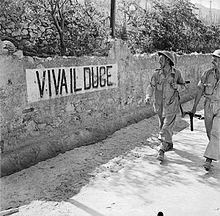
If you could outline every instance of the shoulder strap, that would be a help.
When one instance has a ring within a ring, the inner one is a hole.
[[[206,82],[208,78],[208,77],[213,70],[213,68],[212,68],[208,70],[204,73],[205,78],[204,76],[204,82]]]
[[[177,75],[176,71],[177,73],[177,69],[173,67],[172,68],[172,73],[175,75],[173,77],[175,81],[177,80],[176,73]],[[174,74],[173,72],[174,70]]]

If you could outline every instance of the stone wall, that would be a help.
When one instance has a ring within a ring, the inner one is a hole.
[[[157,55],[132,55],[124,42],[118,41],[114,41],[108,57],[60,57],[43,59],[28,57],[24,57],[20,51],[12,55],[0,53],[0,87],[1,109],[0,117],[1,123],[1,176],[7,175],[37,163],[38,162],[79,146],[91,144],[105,138],[117,130],[130,124],[151,116],[154,114],[151,106],[144,105],[143,100],[145,95],[145,91],[151,76],[155,68],[159,67],[158,62]],[[118,66],[118,86],[119,87],[81,94],[28,103],[27,98],[27,94],[26,69],[64,67],[92,65],[98,65],[115,64],[116,62]],[[192,99],[195,92],[194,90],[201,73],[210,66],[210,55],[191,55],[178,56],[178,63],[177,68],[181,69],[184,78],[191,80],[190,88],[181,93],[183,102]]]

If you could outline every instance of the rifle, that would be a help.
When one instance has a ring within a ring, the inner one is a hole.
[[[181,113],[181,117],[183,118],[187,115],[189,115],[190,119],[190,128],[192,132],[194,130],[193,125],[193,116],[194,116],[192,112],[189,111],[185,112],[184,112],[181,104],[179,104],[180,109]],[[180,97],[179,98],[180,100]]]
[[[187,115],[189,115],[190,119],[190,130],[192,131],[194,130],[193,125],[193,117],[197,117],[199,119],[204,119],[204,117],[202,115],[198,114],[193,114],[192,112],[188,111],[184,112],[182,107],[181,102],[179,105],[181,113],[181,117],[183,118]],[[180,102],[180,96],[178,90],[177,93],[178,91],[178,97]],[[185,83],[190,83],[190,81],[185,81]]]
[[[182,113],[182,111],[181,111],[182,117],[185,117],[185,115],[189,115],[190,119],[190,128],[192,132],[194,130],[193,125],[193,117],[196,117],[201,120],[205,118],[203,116],[199,114],[194,114],[193,116],[193,113],[189,111],[185,112]]]
[[[189,115],[190,119],[190,130],[193,131],[194,130],[193,125],[193,118],[194,116],[192,112],[188,111],[187,112],[183,112],[182,115],[182,117],[185,117],[185,115]],[[181,106],[181,105],[180,104],[180,106]]]

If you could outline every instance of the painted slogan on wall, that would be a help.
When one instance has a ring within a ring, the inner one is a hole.
[[[117,64],[109,64],[107,65],[95,65],[75,67],[44,68],[40,69],[26,69],[27,92],[28,102],[33,102],[71,95],[107,89],[110,89],[118,87],[118,71]]]

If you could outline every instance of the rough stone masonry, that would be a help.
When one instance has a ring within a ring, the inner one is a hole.
[[[1,133],[1,176],[7,175],[37,163],[38,162],[55,156],[68,150],[81,146],[90,144],[103,139],[117,130],[123,127],[153,115],[152,107],[144,105],[143,100],[146,88],[149,83],[149,79],[154,71],[158,66],[156,54],[148,55],[149,54],[135,55],[131,54],[125,42],[116,40],[112,42],[112,46],[107,57],[86,56],[80,57],[57,57],[44,59],[35,57],[23,56],[21,51],[19,50],[12,54],[6,53],[2,51],[2,41],[0,47],[0,89],[1,111],[0,115]],[[195,54],[178,56],[178,63],[177,68],[181,70],[184,78],[191,81],[190,87],[180,94],[183,102],[193,98],[195,86],[202,72],[209,67],[210,55]]]

